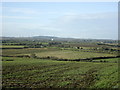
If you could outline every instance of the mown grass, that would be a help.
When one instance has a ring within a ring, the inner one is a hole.
[[[3,87],[20,88],[18,87],[35,88],[117,88],[118,86],[118,64],[116,63],[110,63],[84,62],[65,61],[61,61],[47,60],[28,58],[6,57],[3,57],[3,62],[2,60],[3,68],[3,77],[2,75],[3,83],[2,81]],[[9,61],[9,59],[11,60],[13,61]]]

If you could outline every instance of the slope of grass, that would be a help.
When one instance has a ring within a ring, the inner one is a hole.
[[[40,59],[24,58],[15,58],[9,57],[11,58],[6,57],[3,57],[3,77],[2,75],[3,83],[3,87],[9,87],[13,88],[17,87],[38,88],[117,88],[118,86],[118,68],[117,63],[109,63],[83,62],[79,62],[63,61],[45,60]],[[10,61],[11,60],[13,61]]]

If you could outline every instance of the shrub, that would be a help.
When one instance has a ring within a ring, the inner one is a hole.
[[[32,58],[36,58],[37,57],[36,54],[33,53],[29,56]]]

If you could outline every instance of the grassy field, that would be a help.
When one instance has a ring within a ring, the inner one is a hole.
[[[3,55],[11,55],[24,54],[28,54],[35,53],[49,51],[53,51],[58,49],[54,48],[56,49],[52,48],[48,49],[49,48],[28,48],[24,49],[4,49],[2,52]]]
[[[84,62],[66,61],[61,61],[47,60],[28,58],[21,58],[13,57],[15,58],[9,57],[3,57],[3,77],[2,75],[3,83],[3,87],[20,88],[18,87],[37,88],[118,88],[118,63],[110,63]],[[106,60],[110,60],[112,59],[108,59]],[[113,58],[112,60],[114,60]]]
[[[4,55],[14,55],[12,56],[21,55],[31,55],[33,52],[34,54],[35,52],[36,56],[41,57],[53,56],[54,57],[66,59],[78,59],[85,58],[98,57],[102,57],[113,56],[117,56],[114,54],[103,53],[91,52],[93,51],[89,52],[82,51],[71,49],[69,49],[63,50],[59,48],[28,48],[24,49],[4,49],[2,53]]]
[[[103,57],[112,56],[116,56],[112,54],[101,53],[87,52],[76,51],[66,50],[59,50],[57,51],[50,51],[37,53],[35,54],[39,57],[44,57],[51,56],[59,58],[68,59],[81,59],[86,58],[99,57]]]
[[[15,48],[21,49],[25,47],[23,46],[19,46],[15,45],[17,46],[13,45],[1,45],[0,48],[5,49],[15,49],[13,48],[17,49]]]

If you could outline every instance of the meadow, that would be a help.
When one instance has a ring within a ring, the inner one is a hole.
[[[99,57],[112,56],[116,56],[112,54],[101,53],[87,52],[76,51],[66,50],[59,50],[57,51],[50,51],[44,52],[36,53],[36,56],[41,57],[45,57],[50,56],[59,58],[70,59],[82,59],[86,58]]]

